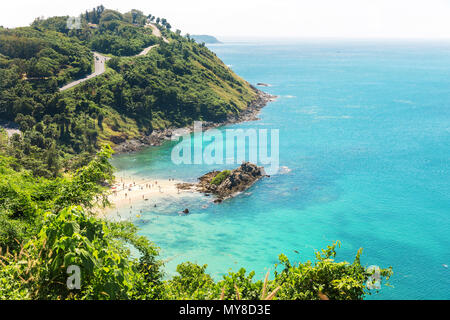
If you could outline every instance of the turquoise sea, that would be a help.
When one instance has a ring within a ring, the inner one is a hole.
[[[392,266],[395,274],[390,282],[393,287],[383,286],[380,292],[369,299],[450,299],[450,256],[450,42],[305,40],[288,42],[253,41],[229,43],[209,47],[238,74],[253,84],[263,82],[273,85],[262,90],[280,97],[262,110],[259,121],[237,124],[228,128],[280,129],[280,164],[292,170],[260,181],[246,193],[219,205],[211,204],[209,198],[199,196],[176,200],[172,199],[154,208],[151,202],[120,213],[122,218],[134,219],[143,234],[160,246],[162,258],[167,259],[166,271],[169,276],[174,274],[176,265],[186,260],[208,265],[208,270],[216,279],[231,269],[237,271],[240,266],[256,271],[256,277],[262,279],[267,269],[273,268],[279,254],[284,253],[293,261],[304,261],[314,258],[314,249],[321,249],[336,240],[343,242],[336,259],[352,261],[359,247],[364,248],[362,262],[367,265]],[[120,174],[156,178],[173,178],[195,181],[198,176],[211,170],[225,167],[198,165],[174,165],[170,156],[174,141],[134,154],[116,156],[113,161]],[[187,207],[191,215],[182,216],[177,213]],[[142,218],[136,218],[136,210],[143,210]]]

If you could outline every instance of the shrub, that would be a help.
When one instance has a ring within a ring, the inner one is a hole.
[[[218,185],[220,185],[231,173],[231,171],[229,170],[224,170],[215,176],[211,182],[211,184]]]

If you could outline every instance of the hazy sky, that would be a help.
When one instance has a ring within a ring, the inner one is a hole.
[[[86,0],[60,1],[41,0],[37,1],[13,0],[2,0],[0,4],[0,25],[12,27],[29,25],[37,16],[76,15],[101,4],[108,8],[117,9],[122,12],[135,8],[154,15],[167,18],[174,28],[180,28],[184,33],[199,34],[209,34],[228,37],[276,37],[299,38],[307,37],[368,38],[450,38],[450,0],[223,0],[219,1],[209,0],[163,0],[159,1],[119,0]]]

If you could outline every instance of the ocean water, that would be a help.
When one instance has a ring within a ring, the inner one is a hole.
[[[273,85],[262,90],[280,97],[261,111],[260,120],[234,125],[227,128],[280,129],[280,165],[288,167],[290,172],[274,175],[259,182],[246,193],[219,205],[210,204],[210,198],[198,196],[182,199],[169,199],[155,208],[150,203],[134,208],[145,211],[142,217],[135,220],[141,232],[160,246],[168,276],[173,275],[177,264],[186,261],[208,264],[208,271],[217,279],[231,269],[237,271],[241,266],[256,271],[256,278],[263,278],[268,269],[273,270],[279,254],[284,253],[293,261],[314,260],[314,250],[322,248],[337,240],[343,242],[336,259],[352,262],[359,247],[364,248],[362,259],[364,265],[392,266],[394,271],[389,287],[383,286],[379,293],[369,299],[450,299],[450,260],[450,43],[440,42],[390,41],[309,41],[291,42],[245,42],[216,45],[210,47],[233,70],[251,83],[263,82]],[[120,174],[156,178],[174,178],[192,181],[205,172],[228,166],[174,165],[170,156],[174,141],[134,154],[116,156],[113,161]],[[188,216],[178,215],[186,206],[192,211]],[[133,219],[127,209],[121,216]]]

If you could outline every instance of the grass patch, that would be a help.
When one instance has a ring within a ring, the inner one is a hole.
[[[224,170],[216,175],[215,177],[211,182],[211,184],[218,185],[220,185],[231,173],[231,171],[229,170]]]

